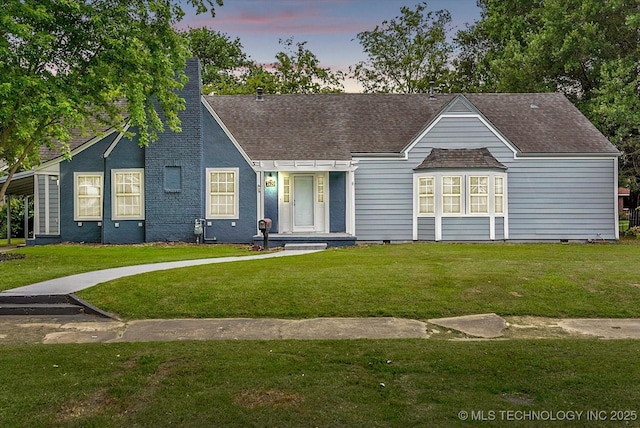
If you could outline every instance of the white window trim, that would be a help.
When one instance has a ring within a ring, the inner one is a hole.
[[[144,168],[129,168],[127,169],[115,169],[111,170],[111,191],[112,213],[112,220],[145,220],[145,203]],[[116,180],[116,175],[119,173],[140,173],[140,216],[121,216],[117,215],[117,203]]]
[[[239,168],[206,168],[206,215],[207,219],[239,219]],[[211,172],[234,172],[234,213],[225,215],[215,214],[211,213]]]
[[[104,182],[104,176],[103,172],[74,172],[74,221],[102,221],[103,214]],[[82,216],[78,214],[79,206],[79,202],[78,181],[79,177],[100,177],[100,188],[99,201],[99,215],[95,216]]]
[[[464,174],[453,174],[449,173],[440,175],[436,180],[436,196],[439,192],[440,211],[441,215],[447,217],[457,217],[466,216],[467,207],[465,195],[465,185],[466,179]],[[460,184],[459,182],[460,194],[444,194],[444,177],[456,178],[460,178]],[[444,196],[458,196],[459,200],[460,210],[457,212],[449,212],[445,213],[443,209],[444,207]],[[437,207],[435,212],[438,212]]]
[[[507,206],[507,174],[498,172],[477,170],[479,171],[470,170],[461,173],[453,172],[432,172],[418,173],[414,174],[414,195],[417,217],[434,217],[436,214],[444,217],[485,217],[492,216],[501,217],[506,216]],[[444,176],[449,177],[461,177],[461,213],[444,213],[442,209],[443,207],[443,189],[442,184]],[[487,194],[488,200],[488,212],[484,213],[470,213],[470,177],[488,177],[489,193]],[[434,213],[420,213],[419,206],[419,179],[432,177],[434,178],[435,198],[436,204]],[[503,213],[495,212],[495,177],[501,177],[503,180]]]
[[[455,170],[443,170],[418,172],[414,173],[413,182],[413,211],[414,215],[413,228],[413,239],[418,240],[418,218],[435,218],[435,240],[439,242],[442,238],[442,218],[485,217],[490,218],[490,239],[495,239],[495,218],[503,218],[503,239],[509,239],[509,212],[508,179],[507,173],[489,170],[476,170],[471,169],[463,171]],[[489,213],[469,213],[469,176],[489,176]],[[442,213],[442,180],[444,176],[462,176],[461,214]],[[433,177],[435,181],[435,198],[436,204],[434,213],[420,213],[419,204],[419,181],[421,177]],[[503,212],[495,212],[495,177],[501,177],[503,181]]]
[[[466,201],[466,211],[465,216],[484,217],[491,215],[494,211],[494,207],[492,207],[491,199],[494,194],[495,179],[494,179],[495,175],[478,173],[478,174],[473,173],[466,176],[465,183],[465,189],[466,193],[465,197]],[[487,203],[487,212],[472,212],[472,208],[471,197],[475,195],[471,195],[471,178],[487,178],[487,194],[476,194],[475,196],[485,196]]]

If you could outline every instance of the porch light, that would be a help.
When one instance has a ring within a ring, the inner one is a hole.
[[[270,172],[268,176],[265,180],[265,187],[269,188],[270,187],[276,187],[276,181],[275,176],[274,178],[271,172]]]

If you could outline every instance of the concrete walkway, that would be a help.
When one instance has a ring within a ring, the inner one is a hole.
[[[71,294],[98,284],[120,278],[149,272],[195,266],[210,264],[263,259],[268,258],[291,256],[312,253],[319,250],[287,250],[286,251],[270,252],[249,256],[227,257],[201,259],[149,264],[137,265],[102,270],[73,275],[41,282],[4,291],[0,294],[19,296],[25,296]]]
[[[52,316],[0,316],[0,345],[80,343],[107,343],[196,340],[275,340],[294,339],[298,340],[375,339],[414,339],[468,341],[485,340],[550,339],[640,339],[640,319],[555,319],[528,317],[508,317],[504,319],[495,314],[482,314],[453,318],[434,319],[425,321],[387,317],[381,318],[320,318],[299,320],[230,318],[226,319],[168,319],[123,321],[86,315]]]

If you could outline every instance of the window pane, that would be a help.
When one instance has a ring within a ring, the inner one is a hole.
[[[504,192],[504,179],[501,177],[495,177],[495,194],[503,194]]]
[[[221,171],[212,171],[210,174],[210,200],[209,213],[213,216],[231,216],[235,215],[236,195],[235,172]]]
[[[102,215],[102,177],[98,175],[75,175],[77,193],[75,202],[76,206],[76,216],[80,219],[101,219]]]
[[[488,196],[470,196],[470,212],[473,214],[484,213],[488,213]]]
[[[504,199],[502,195],[496,195],[495,198],[495,212],[500,214],[504,213]]]
[[[419,212],[422,214],[433,214],[435,211],[434,197],[432,196],[420,196],[419,201]]]
[[[443,203],[442,212],[448,214],[456,214],[461,213],[461,177],[457,176],[444,176],[442,180],[442,188],[443,198],[442,196]]]
[[[114,216],[118,217],[141,218],[143,213],[142,200],[142,173],[139,171],[121,171],[115,173],[114,177],[115,187]]]
[[[470,195],[484,195],[488,194],[488,177],[470,177]]]
[[[460,213],[461,209],[460,196],[443,196],[443,213]]]

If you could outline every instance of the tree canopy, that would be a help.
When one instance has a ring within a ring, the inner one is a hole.
[[[177,34],[172,26],[184,16],[183,2],[164,0],[67,0],[63,2],[52,0],[31,1],[3,0],[0,9],[0,159],[8,168],[8,179],[0,188],[1,202],[13,175],[21,168],[29,167],[39,162],[38,151],[44,145],[66,152],[72,129],[94,129],[100,125],[119,126],[125,117],[138,131],[140,143],[144,145],[158,137],[157,133],[164,129],[161,112],[169,129],[180,130],[178,111],[183,108],[183,100],[174,92],[185,84],[184,66],[189,50],[184,38]],[[214,5],[222,5],[222,0],[187,0],[200,13],[214,10]]]
[[[194,55],[200,58],[203,71],[202,75],[203,91],[208,94],[254,94],[259,86],[268,94],[314,93],[343,91],[342,82],[344,76],[339,72],[334,72],[327,68],[321,67],[318,57],[306,47],[307,42],[294,42],[293,38],[280,39],[279,43],[284,49],[275,54],[275,62],[267,65],[259,64],[252,60],[244,53],[242,45],[239,39],[232,40],[226,35],[204,28],[191,29],[185,34]]]
[[[482,11],[480,20],[465,30],[458,33],[459,54],[455,62],[455,86],[461,91],[538,92],[556,91],[564,93],[622,152],[620,167],[620,182],[636,190],[640,189],[640,51],[640,10],[636,1],[620,0],[544,0],[478,0]]]
[[[372,30],[359,33],[357,37],[368,59],[359,63],[352,69],[354,77],[361,82],[366,92],[391,92],[404,93],[427,92],[430,88],[430,82],[433,81],[440,86],[448,83],[449,70],[448,66],[449,58],[452,48],[445,37],[452,18],[447,10],[427,11],[427,3],[422,2],[413,9],[401,7],[401,15],[389,21],[384,21]]]

